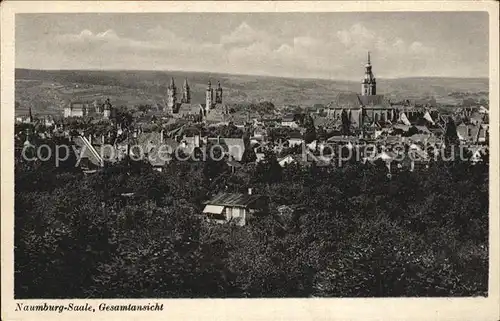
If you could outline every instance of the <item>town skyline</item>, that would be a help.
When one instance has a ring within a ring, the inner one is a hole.
[[[491,152],[496,153],[498,94],[494,89],[498,81],[497,12],[481,1],[459,5],[438,2],[419,5],[361,2],[346,3],[271,2],[140,3],[95,2],[95,9],[73,2],[66,12],[27,2],[31,13],[4,14],[7,33],[15,31],[14,42],[2,43],[4,51],[17,56],[5,59],[7,92],[3,117],[15,121],[5,136],[12,167],[3,183],[14,186],[4,197],[13,199],[10,261],[12,320],[26,312],[148,312],[148,317],[168,299],[235,299],[245,304],[246,299],[303,300],[304,304],[266,306],[274,311],[264,313],[261,307],[246,309],[259,312],[249,318],[305,319],[299,311],[318,316],[309,300],[369,298],[482,298],[484,303],[472,305],[475,310],[492,311],[496,299],[491,280],[497,231],[492,230],[492,210],[498,207],[494,192],[498,165]],[[227,319],[241,318],[244,307],[231,305],[222,315],[189,307],[175,314],[189,317]],[[476,315],[463,304],[444,306],[442,299],[436,309],[430,306],[402,308],[412,318],[416,311],[454,311],[462,317]],[[70,299],[71,303],[39,303],[35,300]],[[108,299],[150,299],[122,304]],[[348,309],[332,307],[325,313],[332,315]],[[361,306],[365,317],[376,311]],[[167,302],[167,315],[175,307]]]
[[[273,14],[203,13],[141,14],[132,16],[125,14],[41,14],[18,15],[16,27],[16,68],[51,70],[141,70],[174,71],[312,79],[323,79],[357,81],[366,60],[367,51],[371,52],[375,76],[380,79],[436,77],[457,78],[488,78],[488,15],[482,12],[408,13],[364,13],[356,20],[353,13],[293,13]]]

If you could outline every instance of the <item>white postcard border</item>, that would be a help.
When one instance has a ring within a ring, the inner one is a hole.
[[[331,2],[327,1],[277,2],[247,2],[231,1],[215,3],[206,1],[186,2],[64,1],[6,1],[1,3],[1,147],[1,207],[2,211],[1,226],[2,320],[33,320],[48,319],[97,320],[152,319],[165,320],[267,320],[271,319],[294,320],[368,320],[372,319],[417,320],[499,320],[500,301],[499,266],[499,150],[499,54],[498,50],[499,28],[498,2],[490,1],[364,1]],[[15,39],[15,24],[14,17],[16,13],[98,12],[310,12],[326,12],[376,11],[488,11],[490,16],[490,52],[489,56],[490,76],[489,80],[490,98],[490,225],[489,298],[431,298],[329,299],[185,299],[65,300],[13,300],[13,254],[14,191],[13,154]],[[159,302],[164,304],[163,312],[115,312],[47,313],[15,312],[16,302],[56,304],[63,301],[80,304],[88,302],[97,308],[99,303],[137,303],[141,304]]]

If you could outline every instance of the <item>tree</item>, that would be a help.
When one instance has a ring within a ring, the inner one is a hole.
[[[305,143],[310,143],[315,140],[316,140],[317,136],[316,133],[316,129],[314,125],[314,122],[311,116],[307,116],[305,119],[304,124],[306,131],[304,135],[304,139]]]
[[[445,136],[445,142],[446,146],[456,145],[458,142],[458,138],[457,129],[454,121],[452,117],[449,117],[446,125]]]
[[[137,110],[138,110],[143,113],[147,113],[148,111],[152,109],[152,106],[147,104],[141,104],[137,106]]]
[[[133,114],[128,111],[126,107],[120,107],[115,110],[115,119],[117,123],[118,124],[125,128],[127,128],[132,124],[133,120]]]
[[[485,161],[472,166],[467,160],[437,161],[425,169],[412,172],[395,172],[389,181],[385,164],[350,162],[341,167],[306,167],[299,162],[282,169],[273,153],[269,151],[258,165],[247,164],[231,174],[224,161],[213,163],[173,161],[160,173],[152,170],[150,164],[125,160],[87,176],[80,172],[17,161],[15,168],[15,298],[182,297],[300,297],[470,296],[488,294],[488,262],[489,164]],[[249,187],[269,201],[267,215],[255,217],[244,227],[227,224],[214,224],[204,221],[203,210],[205,201],[220,191],[242,193]]]
[[[350,133],[350,127],[351,125],[349,117],[347,111],[344,109],[341,114],[342,130],[341,130],[343,135],[349,135]]]
[[[256,174],[260,182],[275,183],[281,179],[282,169],[280,165],[277,160],[276,155],[271,151],[264,152],[264,157],[262,161],[257,164]]]
[[[406,137],[410,137],[416,134],[418,134],[419,131],[418,130],[415,126],[411,126],[408,131],[404,133],[405,138]]]
[[[249,145],[245,150],[242,156],[241,162],[244,163],[252,163],[256,161],[257,159],[257,157],[255,151]]]

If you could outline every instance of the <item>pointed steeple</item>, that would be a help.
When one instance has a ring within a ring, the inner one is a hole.
[[[217,104],[222,104],[222,95],[223,91],[221,86],[220,81],[218,81],[217,88],[216,87],[215,102]]]
[[[206,91],[206,108],[205,112],[207,112],[211,109],[214,104],[214,97],[213,93],[214,91],[211,86],[211,82],[209,78],[208,85]]]
[[[177,101],[176,95],[177,93],[177,89],[175,85],[174,79],[175,78],[171,77],[170,85],[168,86],[167,91],[167,98],[166,109],[167,113],[172,114],[176,105]]]
[[[191,99],[190,93],[190,89],[187,78],[186,77],[184,82],[183,89],[183,90],[181,102],[184,103],[190,103]]]
[[[361,95],[376,95],[376,80],[373,74],[372,69],[370,52],[368,52],[367,55],[367,62],[365,66],[365,73],[364,78],[362,82],[362,89]]]

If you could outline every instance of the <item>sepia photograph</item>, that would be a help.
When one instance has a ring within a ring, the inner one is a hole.
[[[499,214],[490,201],[491,181],[498,179],[498,163],[490,164],[493,132],[498,132],[498,102],[491,98],[491,80],[490,15],[487,11],[398,11],[236,12],[217,11],[224,3],[214,2],[211,12],[23,12],[15,14],[11,116],[12,137],[6,140],[2,130],[2,169],[9,139],[12,177],[12,293],[17,312],[125,311],[150,313],[163,310],[163,301],[143,301],[139,304],[115,303],[106,299],[234,299],[417,298],[491,298],[491,273],[490,216]],[[74,304],[67,299],[91,302]]]

